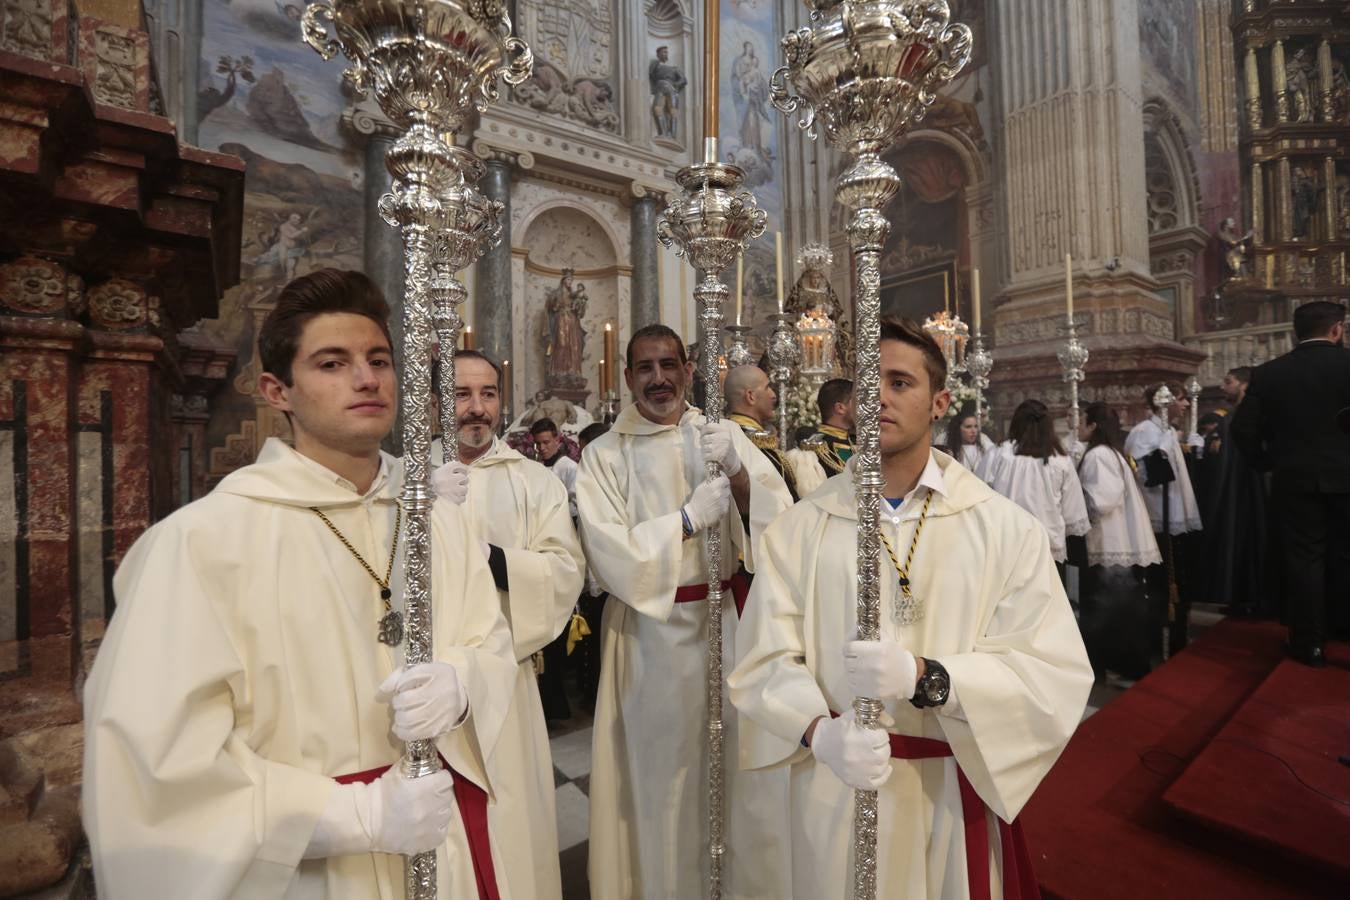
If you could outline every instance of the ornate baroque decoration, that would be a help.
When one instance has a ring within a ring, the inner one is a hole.
[[[3,49],[23,55],[47,58],[52,54],[54,20],[58,18],[54,0],[3,0],[3,25],[0,31],[0,45]]]
[[[100,102],[127,109],[137,109],[137,44],[123,29],[112,27],[100,27],[95,31],[94,42],[96,61],[96,74],[93,87],[95,98]]]
[[[471,185],[483,171],[474,156],[453,146],[453,138],[474,111],[482,112],[498,95],[499,78],[514,86],[528,78],[534,61],[528,45],[511,35],[511,21],[503,0],[322,0],[307,7],[302,20],[303,39],[326,60],[341,52],[351,61],[343,76],[358,94],[371,93],[390,122],[405,131],[385,157],[394,188],[379,201],[382,218],[401,229],[405,260],[405,295],[403,299],[403,368],[400,386],[405,474],[400,500],[405,518],[405,663],[412,665],[432,659],[430,511],[433,499],[429,478],[431,431],[431,344],[434,333],[442,339],[441,386],[453,398],[454,343],[460,321],[455,308],[466,292],[454,276],[459,268],[475,260],[499,232],[502,206],[485,201]],[[432,852],[409,857],[405,869],[405,894],[413,900],[436,898],[436,854]],[[441,769],[433,741],[408,742],[402,767],[408,777],[424,777]],[[456,434],[453,399],[441,403],[444,433]]]
[[[125,331],[145,327],[150,321],[151,300],[142,287],[124,279],[114,278],[89,290],[87,296],[89,319],[94,327],[114,331]]]
[[[28,316],[63,316],[69,312],[71,296],[66,271],[60,264],[36,257],[21,257],[0,265],[0,308],[10,313]]]
[[[533,109],[568,118],[607,132],[617,133],[621,125],[612,84],[612,56],[613,20],[609,0],[561,0],[553,3],[533,5],[524,14],[523,29],[538,52],[533,75],[513,89],[513,99]]]
[[[822,129],[829,144],[853,158],[837,179],[836,198],[851,214],[847,227],[855,270],[856,296],[856,399],[857,443],[855,471],[858,507],[858,632],[863,641],[879,637],[879,517],[882,488],[879,446],[879,368],[880,256],[891,226],[881,211],[900,189],[899,175],[880,155],[922,119],[942,88],[970,61],[973,41],[969,27],[952,23],[946,0],[871,0],[805,0],[812,11],[812,25],[789,33],[781,40],[787,63],[771,79],[772,102],[784,113],[800,112],[799,126],[813,136]],[[871,900],[876,896],[877,793],[859,790],[856,795],[854,827],[854,897]],[[883,704],[875,698],[855,698],[854,707],[860,726],[878,729]]]

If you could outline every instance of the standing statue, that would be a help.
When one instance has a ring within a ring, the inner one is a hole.
[[[1244,235],[1240,234],[1235,218],[1229,217],[1224,219],[1218,231],[1217,236],[1223,246],[1223,255],[1226,271],[1226,279],[1242,279],[1248,277],[1248,259],[1253,232],[1249,231]]]
[[[679,107],[680,96],[687,85],[687,80],[679,68],[669,63],[669,47],[661,46],[656,49],[656,58],[649,63],[649,79],[652,98],[651,112],[658,137],[675,139],[677,126],[676,111]]]
[[[548,320],[547,344],[545,348],[547,383],[550,387],[573,387],[585,381],[582,372],[583,348],[586,334],[581,325],[581,319],[585,314],[588,300],[585,287],[574,280],[574,268],[563,268],[559,285],[546,294],[546,312]]]
[[[1311,226],[1317,210],[1317,185],[1316,170],[1312,165],[1297,164],[1292,167],[1291,176],[1292,209],[1291,236],[1292,240],[1306,240],[1311,238]]]
[[[844,308],[828,277],[828,270],[833,262],[833,254],[824,244],[809,244],[803,247],[797,258],[798,265],[802,267],[802,274],[790,291],[785,306],[787,312],[797,317],[799,330],[807,322],[827,325],[833,332],[830,361],[837,372],[851,372],[854,364],[852,333],[846,322]]]
[[[1286,64],[1286,92],[1289,96],[1292,121],[1298,123],[1312,122],[1314,108],[1312,96],[1311,81],[1315,77],[1314,64],[1307,47],[1298,50]]]

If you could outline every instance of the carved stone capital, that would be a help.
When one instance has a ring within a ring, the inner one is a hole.
[[[402,131],[386,117],[376,101],[371,96],[355,99],[343,111],[341,121],[343,127],[359,137],[364,139],[372,137],[397,138]]]
[[[481,139],[475,139],[472,143],[471,148],[472,152],[485,162],[500,162],[527,172],[535,167],[535,156],[528,151],[509,149],[490,144]]]

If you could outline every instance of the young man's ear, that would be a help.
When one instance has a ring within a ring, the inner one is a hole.
[[[259,375],[258,382],[258,390],[271,407],[280,411],[290,413],[291,407],[288,396],[288,387],[275,375],[269,372],[264,372]]]

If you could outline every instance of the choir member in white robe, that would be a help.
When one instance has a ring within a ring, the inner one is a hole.
[[[977,474],[999,493],[1029,511],[1048,533],[1053,560],[1062,565],[1067,561],[1067,537],[1087,535],[1090,525],[1081,485],[1071,458],[1065,453],[1055,432],[1047,409],[1041,401],[1029,400],[1019,405],[1014,414],[1009,431],[1010,438],[984,457]]]
[[[387,608],[377,578],[387,578],[395,611],[403,604],[402,550],[395,527],[403,464],[377,449],[393,423],[396,393],[383,298],[365,276],[322,269],[287,285],[260,333],[262,395],[291,420],[296,449],[269,438],[256,463],[228,475],[215,490],[149,529],[132,547],[114,579],[117,608],[85,687],[84,817],[101,898],[161,897],[398,900],[404,896],[404,862],[396,853],[437,849],[439,897],[474,898],[495,867],[489,847],[467,834],[465,813],[476,791],[480,825],[490,788],[482,762],[492,751],[509,702],[514,666],[506,621],[493,603],[491,577],[460,509],[436,502],[430,517],[434,663],[401,668],[401,651],[376,639]],[[396,765],[408,736],[432,738],[454,772],[406,780]],[[369,784],[334,780],[361,773]]]
[[[577,479],[578,513],[587,561],[602,588],[610,593],[601,624],[602,662],[594,728],[590,805],[589,879],[595,900],[690,899],[706,897],[708,870],[707,636],[705,526],[717,522],[723,530],[722,577],[729,580],[736,570],[738,551],[753,572],[755,539],[775,516],[792,504],[780,475],[734,423],[724,420],[712,426],[682,399],[693,373],[678,335],[661,325],[636,331],[629,344],[625,377],[637,403],[623,410],[609,432],[586,447]],[[779,899],[786,894],[786,775],[736,772],[738,729],[730,702],[723,704],[726,741],[725,897]],[[737,633],[737,608],[727,590],[723,607],[724,657],[729,671]],[[721,459],[729,476],[706,484],[704,456]],[[750,535],[743,533],[741,511],[749,513]]]
[[[901,595],[897,570],[882,550],[880,641],[856,641],[856,506],[852,468],[782,515],[766,532],[756,578],[738,638],[738,662],[730,680],[732,698],[743,717],[742,765],[791,770],[791,897],[801,900],[852,896],[853,789],[878,790],[878,897],[901,898],[1017,897],[1036,891],[1025,846],[1012,823],[1058,756],[1084,710],[1092,676],[1069,604],[1056,574],[1045,533],[1029,516],[945,455],[931,449],[930,423],[946,407],[945,362],[935,343],[913,322],[882,321],[881,451],[885,489],[880,526],[902,561],[912,543],[915,551],[907,573],[924,612],[915,624],[902,627],[892,613]],[[859,694],[883,700],[889,736],[856,725],[850,703]],[[983,825],[984,845],[966,842]]]
[[[512,900],[544,900],[561,897],[553,765],[533,657],[560,634],[566,626],[583,585],[584,562],[563,483],[542,465],[525,457],[494,436],[500,420],[500,370],[487,357],[475,351],[464,351],[455,356],[459,463],[467,466],[468,482],[464,508],[479,540],[485,543],[502,610],[510,624],[517,662],[514,695],[496,749],[486,762],[494,790],[494,803],[489,809],[490,832],[507,838],[497,844],[503,867],[499,876]],[[459,468],[452,462],[437,470],[438,494],[446,476],[457,477]],[[433,459],[440,459],[439,448],[433,448]]]
[[[965,408],[949,422],[944,447],[946,452],[972,472],[978,470],[984,458],[997,445],[981,430],[979,417],[973,412],[973,406]]]
[[[1151,416],[1135,425],[1130,431],[1125,442],[1125,452],[1139,464],[1136,476],[1141,487],[1154,532],[1161,535],[1164,531],[1163,514],[1163,491],[1168,491],[1168,515],[1167,532],[1174,536],[1202,529],[1201,517],[1185,461],[1184,452],[1175,429],[1162,418],[1156,407]],[[1166,486],[1147,487],[1145,481],[1145,457],[1159,449],[1166,455],[1176,478]]]

